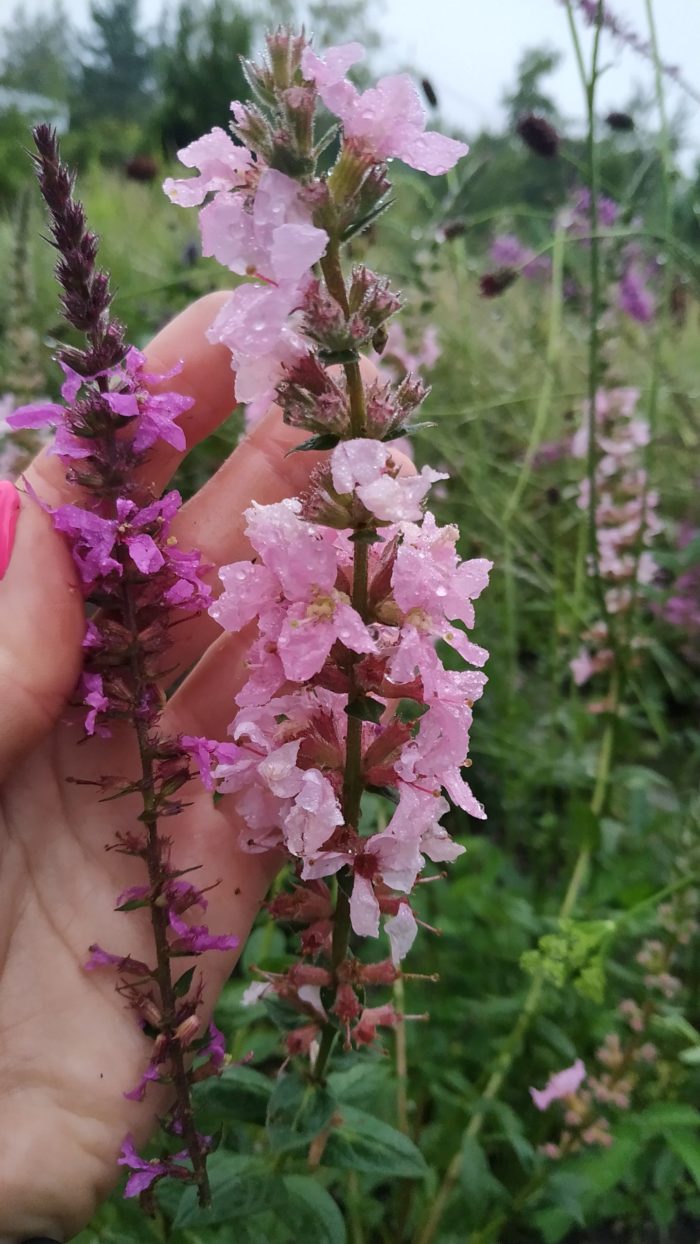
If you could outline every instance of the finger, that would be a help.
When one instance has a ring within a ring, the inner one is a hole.
[[[145,350],[146,370],[153,374],[163,374],[182,361],[182,369],[175,377],[150,386],[153,393],[175,392],[194,399],[194,405],[177,419],[186,436],[186,450],[180,451],[160,440],[150,450],[148,459],[138,472],[140,478],[160,494],[187,452],[208,435],[231,414],[236,405],[230,353],[226,347],[208,342],[206,332],[221,306],[230,296],[229,291],[218,291],[202,298],[188,307],[159,333]],[[81,491],[66,481],[64,465],[48,446],[38,456],[24,474],[41,499],[54,506],[77,500]]]
[[[26,494],[16,492],[20,507],[6,573],[0,582],[0,779],[4,776],[20,755],[33,746],[51,729],[76,685],[81,663],[81,643],[85,628],[82,592],[67,548],[54,532],[50,517]]]
[[[80,669],[84,619],[82,596],[64,539],[53,530],[50,517],[24,494],[15,533],[11,559],[0,585],[0,777],[26,749],[33,747],[54,724],[75,687]],[[166,390],[176,383],[180,391],[195,398],[195,405],[181,417],[189,446],[203,438],[229,414],[235,402],[229,352],[223,347],[209,345],[205,333],[227,293],[222,292],[200,299],[157,336],[147,352],[147,367],[164,371],[184,359],[183,369],[176,381],[164,381],[160,387]],[[59,458],[44,450],[25,472],[28,485],[44,501],[53,507],[75,500],[77,490],[64,479],[65,468]],[[160,444],[145,468],[159,492],[184,455]]]
[[[217,594],[221,587],[217,572],[220,566],[252,556],[253,552],[245,534],[245,511],[252,503],[269,504],[297,494],[305,488],[314,467],[327,459],[327,455],[308,451],[290,454],[290,450],[306,439],[307,434],[284,424],[278,407],[274,406],[243,440],[217,472],[183,508],[173,525],[173,531],[182,547],[199,549],[205,563],[215,568],[207,577]],[[195,662],[220,633],[220,628],[208,615],[202,614],[177,627],[174,647],[168,655],[168,667],[175,670],[171,678],[178,676]],[[375,365],[363,358],[361,366],[365,382],[370,383],[377,375]]]

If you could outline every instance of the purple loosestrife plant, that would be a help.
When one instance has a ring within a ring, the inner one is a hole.
[[[210,599],[198,553],[179,549],[169,528],[181,502],[176,491],[158,497],[142,479],[152,445],[160,438],[182,450],[186,439],[176,420],[193,402],[175,392],[152,394],[146,386],[158,378],[147,375],[143,355],[127,346],[123,326],[110,315],[111,294],[107,275],[96,265],[97,239],[87,228],[82,205],[73,196],[73,178],[60,158],[55,134],[43,124],[35,130],[37,175],[49,212],[65,319],[86,338],[84,348],[60,347],[57,357],[64,374],[61,404],[44,402],[18,409],[6,419],[12,429],[55,428],[54,451],[65,465],[67,478],[81,489],[81,502],[51,509],[54,526],[66,536],[82,583],[87,609],[83,671],[77,695],[85,708],[85,735],[107,735],[126,726],[135,733],[139,771],[100,782],[103,797],[139,796],[142,814],[107,847],[143,862],[144,880],[116,898],[118,911],[148,908],[154,937],[151,962],[136,961],[127,953],[92,945],[84,970],[113,970],[119,992],[134,1010],[138,1022],[153,1041],[151,1058],[138,1085],[124,1085],[126,1097],[140,1101],[153,1081],[170,1086],[174,1102],[162,1122],[165,1135],[179,1138],[177,1160],[164,1153],[156,1165],[138,1159],[128,1137],[120,1161],[133,1169],[126,1195],[141,1194],[166,1175],[196,1182],[202,1205],[209,1200],[205,1158],[211,1142],[197,1131],[191,1104],[192,1081],[222,1068],[224,1047],[214,1026],[203,1032],[200,1016],[201,984],[195,967],[180,968],[178,958],[236,946],[234,937],[212,936],[204,925],[190,923],[192,912],[206,910],[207,898],[190,877],[192,870],[175,869],[162,821],[180,812],[179,790],[190,778],[190,754],[179,738],[167,737],[161,729],[162,694],[159,683],[166,669],[171,629],[177,621],[208,606]]]
[[[273,992],[298,1013],[298,1024],[287,1036],[288,1053],[310,1055],[315,1078],[321,1079],[338,1032],[346,1047],[372,1044],[380,1027],[393,1027],[401,1018],[390,1004],[367,1005],[366,990],[393,982],[417,932],[410,896],[427,861],[450,861],[463,851],[441,824],[450,800],[479,819],[485,812],[461,774],[467,759],[473,705],[483,692],[486,651],[469,640],[475,600],[487,585],[490,561],[461,561],[456,553],[457,529],[439,526],[423,505],[437,471],[404,474],[391,443],[410,432],[409,420],[427,391],[411,372],[398,384],[379,382],[361,367],[359,353],[386,339],[387,324],[401,304],[386,280],[363,266],[343,270],[342,245],[383,210],[389,188],[386,160],[397,158],[432,175],[444,174],[467,151],[463,143],[426,131],[423,107],[406,75],[387,77],[361,95],[344,74],[363,52],[357,43],[317,53],[302,39],[281,30],[267,40],[267,61],[247,68],[254,103],[232,105],[238,145],[217,129],[179,153],[183,164],[200,170],[194,178],[166,181],[165,190],[180,205],[199,204],[203,251],[248,280],[237,288],[210,328],[210,337],[230,348],[239,400],[260,407],[275,398],[286,422],[309,433],[301,449],[327,450],[302,497],[247,510],[247,532],[255,558],[221,568],[223,591],[209,612],[231,633],[254,623],[257,631],[247,658],[248,678],[236,697],[227,756],[212,740],[189,740],[205,781],[234,801],[246,827],[242,847],[252,852],[281,848],[295,868],[295,888],[270,904],[274,917],[301,925],[301,961],[284,974],[266,973],[248,989],[249,1001]],[[364,964],[353,954],[350,937],[378,937],[383,919],[392,955],[380,964]],[[365,790],[387,796],[387,827],[369,833],[359,819]],[[435,648],[439,638],[462,658],[462,669],[446,669]],[[317,163],[323,143],[338,141],[337,159],[326,175]],[[319,104],[336,120],[320,146],[317,142]]]
[[[623,620],[634,607],[641,586],[651,584],[657,571],[657,564],[649,546],[662,527],[656,513],[659,495],[648,487],[648,479],[642,456],[650,434],[648,421],[635,413],[640,393],[635,388],[612,388],[598,390],[594,423],[596,520],[598,559],[597,571],[604,586],[604,600],[607,617],[597,620],[583,635],[584,644],[570,664],[576,685],[581,686],[596,674],[613,668],[615,656],[611,642],[609,618],[617,616]],[[585,459],[588,454],[588,418],[572,440],[573,455]],[[590,482],[584,477],[579,490],[579,506],[586,511],[590,504]],[[629,644],[637,648],[640,640],[632,633]],[[590,705],[591,711],[600,711],[606,704]]]

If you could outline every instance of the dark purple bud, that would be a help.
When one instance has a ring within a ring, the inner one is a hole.
[[[553,125],[546,118],[533,113],[523,115],[517,122],[517,132],[525,144],[535,153],[545,158],[553,158],[557,154],[559,146],[559,136]]]
[[[135,181],[147,183],[154,180],[158,171],[158,166],[154,157],[147,154],[141,154],[133,157],[126,162],[125,167],[125,173],[128,178]]]
[[[462,236],[466,231],[466,223],[456,220],[445,223],[442,229],[442,235],[445,240],[450,240]]]
[[[438,106],[438,99],[434,88],[430,80],[426,77],[421,79],[421,86],[426,99],[429,105],[434,108]]]
[[[612,111],[606,116],[606,123],[612,130],[624,132],[634,131],[635,125],[634,119],[628,114],[624,112]]]
[[[516,281],[518,277],[518,273],[513,268],[501,268],[492,272],[484,274],[480,279],[480,292],[483,297],[490,298],[497,297]]]

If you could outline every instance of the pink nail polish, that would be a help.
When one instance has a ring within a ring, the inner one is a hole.
[[[14,543],[15,532],[20,506],[19,495],[14,485],[8,481],[0,481],[0,581],[3,578],[8,568]]]

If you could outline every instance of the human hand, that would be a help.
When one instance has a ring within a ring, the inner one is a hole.
[[[138,861],[103,848],[140,808],[128,798],[99,804],[94,787],[67,782],[131,774],[138,760],[130,729],[114,729],[112,738],[82,741],[81,714],[68,706],[80,669],[84,617],[82,596],[66,545],[38,504],[23,494],[13,551],[0,588],[0,1166],[0,1244],[12,1244],[41,1235],[64,1241],[81,1228],[116,1180],[118,1147],[127,1131],[143,1143],[165,1105],[168,1090],[153,1085],[144,1103],[125,1100],[123,1094],[138,1082],[150,1056],[150,1044],[115,988],[111,972],[84,972],[88,945],[96,942],[142,959],[152,957],[148,912],[115,913],[115,895],[142,880]],[[172,528],[183,548],[196,547],[214,568],[248,555],[241,514],[253,499],[267,504],[303,488],[316,455],[284,455],[303,435],[285,426],[274,408],[179,514]],[[237,850],[233,813],[194,784],[183,793],[190,806],[169,824],[176,866],[202,865],[201,884],[219,883],[209,894],[208,923],[214,933],[236,933],[243,944],[279,860]],[[169,664],[168,686],[190,670],[164,709],[163,730],[224,738],[243,664],[247,636],[224,636],[208,616],[200,616],[178,626]],[[227,294],[212,294],[193,305],[158,335],[146,352],[150,371],[160,373],[184,359],[175,387],[196,401],[181,419],[190,449],[223,421],[235,404],[228,350],[208,344],[204,333]],[[58,458],[43,452],[25,474],[38,496],[53,506],[76,499]],[[204,1013],[209,1012],[240,951],[209,954],[200,959],[205,985]],[[183,456],[161,441],[144,470],[158,492],[166,486]]]

